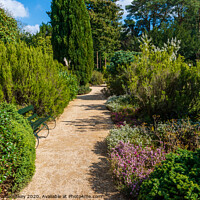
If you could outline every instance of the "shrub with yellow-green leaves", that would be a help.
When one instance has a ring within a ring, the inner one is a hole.
[[[143,42],[141,45],[142,54],[138,56],[135,56],[135,60],[130,66],[128,70],[130,87],[129,87],[132,95],[136,98],[140,108],[144,111],[144,114],[148,114],[150,117],[155,114],[159,114],[163,118],[175,118],[179,117],[186,116],[193,110],[194,112],[194,106],[197,110],[198,108],[197,104],[199,100],[200,80],[200,66],[190,66],[184,62],[184,58],[180,56],[177,56],[177,51],[181,42],[174,40],[169,42],[161,49],[158,48],[152,45],[150,40],[143,38]]]
[[[14,43],[8,43],[6,46],[2,41],[0,44],[0,101],[6,101],[9,103],[15,103],[19,105],[28,105],[33,104],[39,114],[50,113],[52,109],[52,111],[54,116],[61,114],[69,102],[72,96],[77,96],[71,93],[69,85],[65,76],[60,76],[60,71],[65,71],[62,65],[53,59],[52,55],[44,52],[41,47],[33,48],[35,47],[28,47],[24,42]]]

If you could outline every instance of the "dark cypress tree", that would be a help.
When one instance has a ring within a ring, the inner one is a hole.
[[[64,57],[69,61],[71,61],[70,67],[75,73],[81,85],[85,85],[89,82],[93,68],[94,64],[93,55],[93,45],[89,15],[86,8],[84,0],[52,0],[51,7],[51,11],[49,15],[51,19],[52,29],[52,42],[54,54],[54,57],[61,62],[63,62]]]

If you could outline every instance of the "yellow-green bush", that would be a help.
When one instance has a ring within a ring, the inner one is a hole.
[[[144,40],[144,42],[141,46],[142,53],[141,56],[136,56],[134,61],[131,65],[128,71],[129,76],[130,90],[132,95],[136,97],[139,106],[144,113],[144,115],[148,114],[150,117],[155,114],[159,114],[163,118],[176,118],[186,116],[193,110],[195,105],[198,110],[197,103],[199,101],[200,79],[200,66],[198,65],[194,67],[189,65],[184,62],[184,58],[180,56],[177,56],[177,46],[175,45],[176,41],[172,41],[167,44],[161,49],[157,48],[151,44],[149,40]]]
[[[93,85],[99,85],[103,84],[104,80],[103,82],[103,74],[101,72],[94,70],[92,73],[92,75],[90,83]]]
[[[22,188],[29,182],[33,175],[35,171],[35,160],[36,156],[35,147],[35,138],[31,127],[28,121],[21,116],[17,111],[16,106],[5,103],[1,103],[0,106],[0,196],[8,194],[19,191]]]
[[[66,81],[66,77],[60,75],[60,70],[64,71],[63,67],[61,64],[54,60],[52,56],[46,53],[39,47],[36,48],[32,47],[28,47],[24,42],[14,43],[7,44],[6,47],[1,41],[0,46],[0,101],[6,101],[10,103],[15,103],[19,105],[28,105],[33,104],[39,114],[48,113],[52,110],[55,116],[61,113],[68,103],[70,99],[70,89]]]

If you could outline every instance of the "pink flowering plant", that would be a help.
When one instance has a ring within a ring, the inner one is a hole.
[[[142,184],[143,180],[147,179],[150,173],[154,170],[155,166],[159,164],[163,160],[165,160],[165,156],[164,149],[161,147],[154,149],[151,147],[143,147],[136,145],[128,143],[130,142],[125,143],[121,141],[120,141],[118,145],[114,148],[113,148],[111,153],[110,156],[111,170],[112,170],[118,184],[119,188],[120,189],[129,194],[133,197],[136,198],[139,192],[140,186]]]

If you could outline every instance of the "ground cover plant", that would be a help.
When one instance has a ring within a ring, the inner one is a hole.
[[[5,195],[17,192],[25,186],[31,179],[35,171],[35,160],[36,156],[35,145],[35,139],[32,128],[27,120],[17,112],[17,108],[13,105],[5,103],[0,103],[0,161],[1,159],[0,166],[0,197],[4,197]]]
[[[200,178],[199,180],[200,174],[200,149],[194,152],[186,150],[179,149],[175,153],[171,153],[166,156],[166,160],[162,162],[162,166],[157,166],[153,172],[150,175],[148,179],[144,180],[141,186],[138,199],[143,200],[164,199],[168,200],[169,199],[178,199],[176,200],[188,199],[195,200],[200,198]]]
[[[110,130],[109,134],[106,139],[107,141],[108,150],[111,151],[121,142],[128,143],[130,143],[141,147],[150,146],[152,142],[152,140],[150,136],[144,126],[139,126],[131,127],[127,124],[123,125],[121,125],[120,128],[117,127]]]
[[[134,97],[133,99],[130,95],[126,95],[114,96],[116,95],[109,97],[106,103],[106,107],[111,111],[111,117],[114,123],[118,126],[123,125],[125,121],[126,123],[131,125],[132,126],[140,124],[140,121],[136,119],[139,112],[138,105],[131,103],[134,102]]]
[[[140,187],[140,186],[143,181],[143,180],[147,179],[149,175],[153,170],[155,166],[165,159],[165,153],[163,149],[161,148],[154,149],[154,150],[150,147],[143,147],[136,145],[128,143],[130,142],[125,143],[121,141],[120,141],[118,145],[116,146],[115,147],[111,153],[110,157],[111,169],[117,181],[117,184],[120,189],[132,196],[132,198],[136,198],[138,194]]]

